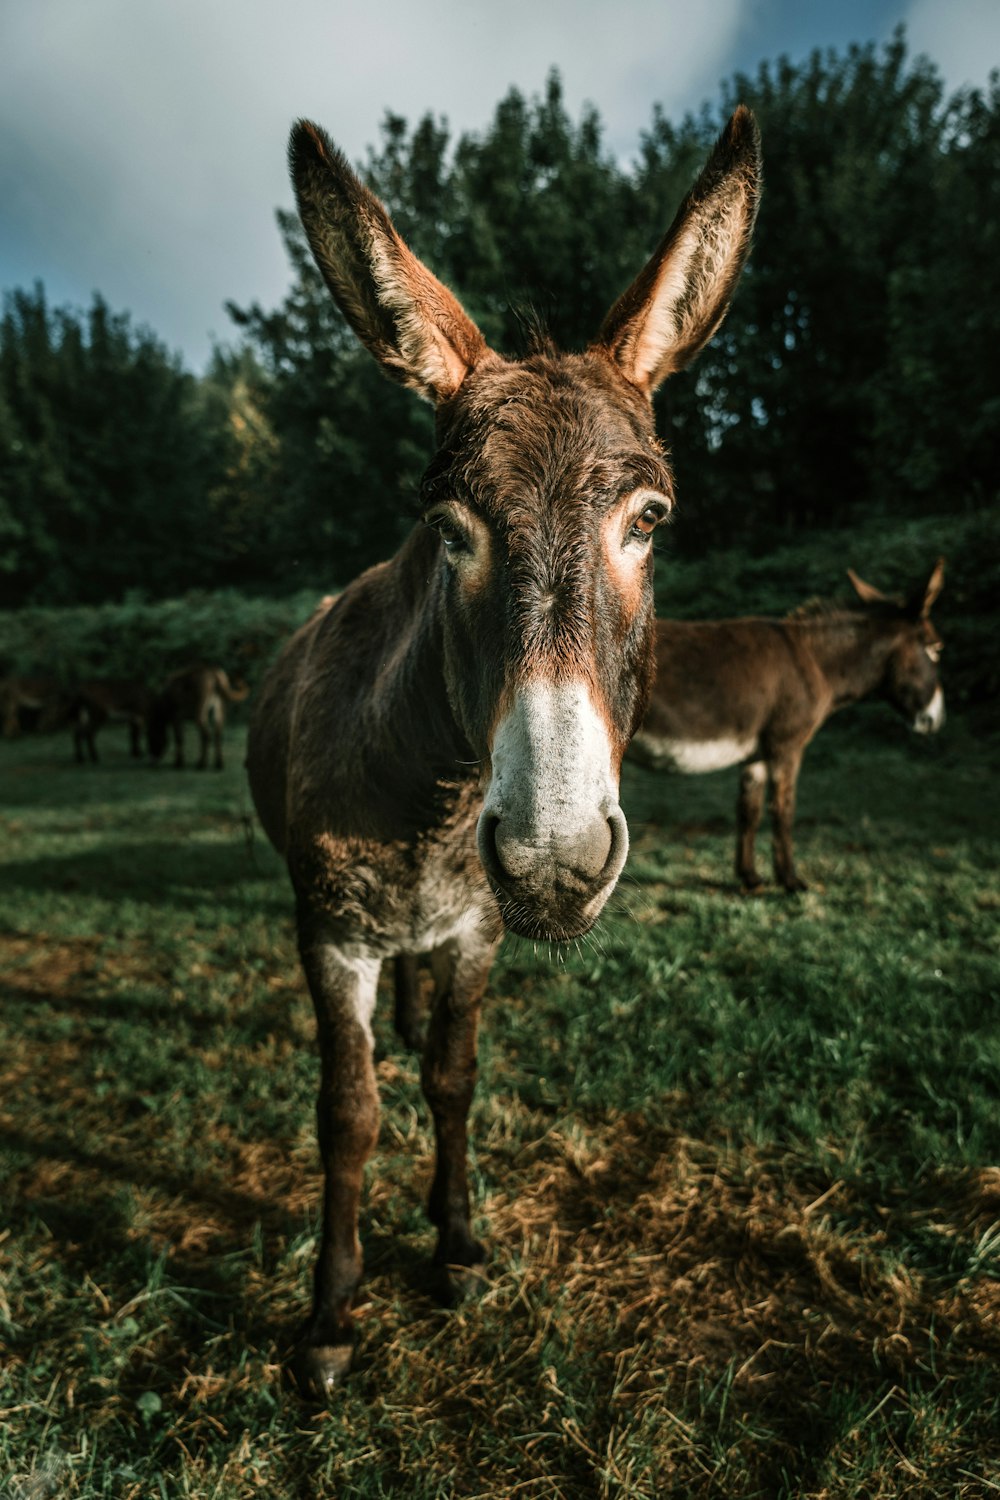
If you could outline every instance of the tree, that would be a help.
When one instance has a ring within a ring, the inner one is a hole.
[[[197,383],[147,330],[133,331],[127,314],[113,314],[98,295],[84,318],[67,309],[49,310],[40,285],[31,292],[15,291],[6,298],[0,329],[0,519],[7,537],[4,563],[6,604],[87,602],[117,596],[132,588],[167,592],[207,576],[201,481],[206,451],[196,413]]]
[[[776,527],[844,524],[873,505],[894,514],[937,502],[941,492],[996,491],[995,447],[986,431],[1000,391],[989,349],[997,339],[997,91],[945,101],[940,76],[927,61],[909,63],[902,31],[886,47],[851,47],[843,55],[814,53],[806,63],[763,65],[754,79],[738,76],[724,89],[721,117],[741,98],[755,109],[764,136],[765,190],[752,257],[726,324],[689,379],[668,386],[677,433],[675,454],[682,495],[700,537],[709,542],[741,535],[761,547]]]

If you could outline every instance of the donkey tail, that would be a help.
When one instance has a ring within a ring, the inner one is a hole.
[[[249,686],[242,681],[236,686],[232,685],[225,670],[220,667],[215,669],[216,684],[223,697],[232,702],[241,702],[248,697],[250,690]]]

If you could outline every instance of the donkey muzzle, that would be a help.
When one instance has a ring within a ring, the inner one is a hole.
[[[941,728],[945,720],[944,695],[939,685],[927,704],[917,715],[913,723],[913,729],[918,733],[925,734],[935,732]]]
[[[607,726],[594,708],[585,684],[536,682],[522,688],[495,733],[491,756],[491,773],[477,835],[480,858],[500,904],[505,926],[523,936],[566,941],[587,931],[605,903],[623,867],[628,849],[627,827],[618,799]]]
[[[596,816],[587,827],[561,839],[542,844],[524,837],[508,821],[484,813],[477,832],[480,857],[499,904],[506,928],[524,937],[565,942],[582,935],[592,926],[616,882],[628,851],[627,823],[619,807]]]

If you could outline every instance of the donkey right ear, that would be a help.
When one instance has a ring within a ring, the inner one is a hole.
[[[758,206],[761,170],[759,133],[751,111],[739,105],[718,140],[710,158],[654,254],[630,288],[616,302],[605,319],[597,343],[613,357],[627,379],[649,397],[664,378],[689,364],[721,323],[747,255]]]
[[[941,556],[937,561],[928,581],[924,587],[917,590],[914,601],[919,618],[927,618],[933,605],[941,591],[944,579],[945,559]]]
[[[450,291],[412,254],[396,231],[381,201],[358,179],[345,158],[318,126],[301,120],[291,130],[288,157],[300,215],[319,271],[352,328],[389,375],[437,404],[453,395],[471,370],[490,354],[483,336]]]
[[[866,604],[885,603],[892,602],[880,590],[861,579],[852,569],[848,567],[847,575],[855,591],[861,600]]]

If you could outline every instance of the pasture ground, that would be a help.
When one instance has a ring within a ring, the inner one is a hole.
[[[362,1214],[367,1267],[357,1371],[329,1410],[306,1406],[283,1384],[280,1359],[307,1304],[320,1196],[312,1106],[317,1073],[311,1012],[294,956],[286,876],[251,820],[236,732],[223,775],[133,765],[107,729],[101,766],[76,768],[61,738],[0,743],[0,1339],[0,1495],[135,1500],[364,1497],[636,1497],[814,1500],[830,1497],[974,1497],[1000,1494],[1000,1001],[997,746],[954,719],[936,741],[916,741],[882,708],[867,705],[832,723],[806,755],[797,832],[807,895],[741,897],[731,879],[735,774],[671,780],[628,769],[624,794],[635,843],[620,894],[591,941],[562,954],[508,941],[489,987],[472,1124],[476,1218],[492,1249],[492,1280],[481,1302],[445,1312],[432,1301],[424,1269],[433,1239],[421,1209],[431,1170],[431,1135],[415,1062],[393,1036],[388,994],[377,1021],[384,1123]]]

